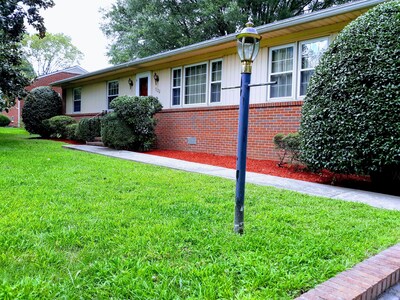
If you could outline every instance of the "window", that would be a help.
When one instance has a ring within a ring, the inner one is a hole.
[[[107,95],[108,101],[108,109],[110,109],[110,105],[111,101],[117,97],[118,97],[119,93],[119,82],[117,81],[111,81],[107,83],[108,89]]]
[[[277,84],[270,86],[269,98],[276,101],[283,100],[293,100],[296,96],[301,97],[305,96],[310,79],[314,72],[315,68],[318,64],[321,57],[328,47],[329,43],[328,37],[326,37],[305,41],[301,41],[295,44],[293,44],[271,48],[269,52],[269,59],[270,81],[277,81]]]
[[[293,55],[294,51],[294,46],[285,46],[287,47],[275,48],[270,49],[270,81],[277,81],[277,84],[271,85],[270,92],[270,98],[275,98],[292,97],[293,89],[293,73],[294,59]]]
[[[299,54],[300,59],[299,63],[300,79],[300,96],[305,96],[309,81],[314,72],[315,68],[318,64],[321,57],[328,47],[328,38],[323,39],[300,42],[299,49],[300,53]]]
[[[210,93],[210,102],[213,103],[220,102],[221,100],[221,88],[222,68],[222,61],[215,61],[211,63],[211,68]]]
[[[184,104],[197,104],[206,103],[207,78],[207,64],[198,65],[187,67],[185,67],[185,75],[184,90],[185,94],[184,99]]]
[[[73,112],[80,112],[81,110],[81,88],[77,88],[73,89]]]
[[[176,69],[173,69],[172,72],[172,104],[173,106],[180,105],[181,103],[181,89],[182,73],[182,69],[180,68]]]
[[[222,70],[222,59],[212,61],[199,64],[182,67],[174,68],[171,71],[171,102],[172,106],[211,104],[221,102]]]

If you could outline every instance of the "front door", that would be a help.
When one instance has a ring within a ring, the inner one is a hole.
[[[141,77],[143,78],[139,78],[139,96],[148,96],[148,77]]]

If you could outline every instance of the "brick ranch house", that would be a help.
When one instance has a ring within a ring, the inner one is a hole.
[[[150,95],[158,97],[164,109],[158,114],[157,137],[157,148],[162,149],[202,152],[223,155],[235,155],[236,149],[238,119],[239,89],[222,89],[240,84],[240,63],[236,50],[236,42],[235,33],[178,49],[135,60],[90,73],[56,82],[52,84],[62,88],[67,115],[79,118],[92,116],[109,109],[109,103],[118,95]],[[259,54],[253,65],[252,80],[253,84],[277,80],[277,84],[271,87],[263,86],[251,88],[248,147],[248,158],[277,160],[272,139],[278,133],[288,133],[298,131],[302,105],[309,79],[323,52],[344,27],[359,16],[384,0],[363,0],[342,5],[261,26],[256,28],[262,37]]]
[[[52,82],[61,80],[69,78],[74,76],[81,75],[88,72],[82,68],[78,66],[74,66],[68,68],[37,77],[32,84],[25,88],[27,91],[31,91],[33,89],[37,87],[44,86],[49,86]],[[21,115],[24,104],[24,100],[16,100],[16,104],[10,108],[8,113],[4,111],[1,113],[10,118],[11,121],[10,126],[15,127],[21,127],[21,121],[22,123]],[[61,95],[62,93],[62,88],[54,86],[53,89],[54,90]]]

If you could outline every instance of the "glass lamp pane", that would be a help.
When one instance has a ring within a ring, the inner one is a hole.
[[[254,61],[258,54],[259,50],[259,40],[256,40],[254,37],[254,48],[251,60]]]
[[[243,61],[243,56],[244,58],[243,51],[243,44],[241,39],[239,40],[238,38],[237,43],[237,50],[240,60]]]

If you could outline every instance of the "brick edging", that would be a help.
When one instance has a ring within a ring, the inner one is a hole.
[[[295,300],[336,300],[340,299],[347,300],[371,300],[375,299],[386,290],[400,281],[400,243],[399,243],[358,264],[351,269],[345,271],[317,286],[313,289],[300,296]]]

